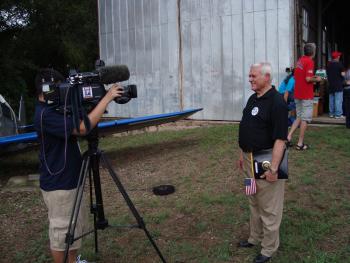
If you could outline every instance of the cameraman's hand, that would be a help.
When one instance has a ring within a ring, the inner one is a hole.
[[[123,93],[123,89],[121,85],[119,84],[113,84],[105,96],[107,97],[109,102],[116,98],[121,97]]]
[[[90,121],[90,124],[91,128],[94,128],[100,120],[108,105],[112,100],[116,98],[121,97],[124,91],[123,90],[122,86],[118,84],[113,84],[106,94],[93,110],[88,114],[88,117]],[[86,135],[89,131],[87,130],[83,121],[81,121],[80,125],[79,129],[80,128],[79,132],[75,129],[74,128],[73,134],[78,135]]]

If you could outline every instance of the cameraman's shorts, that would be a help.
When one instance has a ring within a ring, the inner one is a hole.
[[[67,234],[76,192],[76,188],[71,190],[42,191],[43,198],[48,210],[49,227],[50,249],[57,251],[65,251],[66,246],[65,239]],[[83,194],[83,200],[82,200],[75,231],[74,238],[81,236],[86,230],[87,224],[87,209]],[[70,245],[70,250],[75,250],[81,247],[81,238]]]
[[[297,118],[299,118],[304,121],[310,122],[312,121],[313,109],[313,99],[303,100],[295,99],[296,108]]]

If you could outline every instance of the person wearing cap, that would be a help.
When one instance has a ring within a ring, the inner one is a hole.
[[[291,144],[292,136],[296,130],[300,125],[300,131],[298,141],[295,150],[306,150],[310,146],[304,143],[304,138],[308,123],[311,122],[313,112],[314,84],[321,81],[320,77],[314,75],[314,63],[313,59],[315,55],[316,47],[315,43],[306,43],[304,47],[304,55],[299,59],[297,63],[294,71],[295,85],[294,92],[294,96],[296,107],[297,119],[294,121],[292,126],[287,137],[288,144]]]
[[[64,81],[63,75],[57,71],[51,68],[40,69],[35,79],[35,83],[38,99],[35,109],[34,126],[38,136],[40,145],[40,151],[39,155],[40,165],[40,185],[42,196],[48,210],[50,247],[54,263],[63,263],[66,245],[65,240],[69,225],[71,215],[71,211],[75,200],[75,195],[77,190],[78,180],[82,162],[82,158],[77,140],[77,136],[85,136],[89,131],[82,120],[80,124],[79,130],[74,126],[73,117],[57,111],[56,107],[52,106],[45,102],[44,96],[45,86],[53,83],[58,84]],[[88,115],[91,128],[96,126],[104,113],[107,106],[114,98],[121,97],[123,93],[122,87],[118,84],[113,84],[106,94]],[[84,204],[79,209],[79,215],[76,221],[75,233],[75,237],[81,236],[86,228],[87,210]],[[81,260],[77,260],[77,251],[81,246],[81,239],[77,239],[70,247],[68,254],[68,263],[84,262]]]
[[[343,112],[342,108],[343,98],[343,83],[344,79],[345,71],[343,64],[339,61],[342,53],[337,51],[333,51],[331,55],[332,57],[332,61],[330,61],[327,67],[327,74],[329,94],[329,117],[333,118],[333,117],[338,119],[342,117]]]

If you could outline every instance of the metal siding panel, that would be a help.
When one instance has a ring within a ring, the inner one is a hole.
[[[153,57],[152,53],[152,28],[150,27],[145,27],[144,32],[144,51],[145,61],[143,62],[141,62],[145,64],[144,72],[148,74],[150,74],[154,71],[152,57]]]
[[[262,62],[266,60],[266,29],[265,16],[265,12],[254,12],[254,39],[255,59],[254,57],[255,62]]]
[[[164,1],[162,0],[149,0],[151,16],[151,25],[154,26],[158,26],[160,23],[160,5],[159,1]]]
[[[153,68],[152,70],[157,72],[158,71],[159,73],[160,67],[160,57],[161,59],[160,52],[160,30],[159,26],[153,26],[152,29],[151,35],[151,39],[152,47],[151,45],[152,53],[152,62]]]
[[[211,48],[210,42],[211,44],[211,21],[210,17],[206,17],[201,19],[201,70],[202,78],[201,76],[202,99],[203,110],[201,113],[201,118],[206,118],[210,112],[210,108],[208,106],[211,102],[211,98],[213,95],[210,89],[212,85],[211,81],[212,73],[211,63],[212,59]]]
[[[167,0],[168,2],[168,22],[169,24],[173,24],[173,23],[177,24],[178,20],[178,12],[177,1],[175,0]]]
[[[233,40],[232,38],[233,47],[232,45],[233,54],[232,58],[233,62],[233,79],[232,83],[233,89],[233,110],[234,114],[232,117],[233,120],[237,120],[241,119],[243,106],[244,102],[244,83],[246,72],[244,65],[244,60],[243,31],[243,16],[241,12],[240,14],[232,16],[232,34]]]
[[[154,7],[152,5],[152,0],[143,0],[143,7],[144,27],[150,27],[152,24],[152,9],[150,8]],[[157,3],[157,1],[153,1],[156,3]]]
[[[246,13],[253,12],[254,8],[254,0],[244,0],[243,3],[243,13]]]
[[[223,111],[222,120],[232,120],[234,115],[233,108],[233,73],[232,75],[233,69],[233,56],[232,21],[232,16],[223,16],[222,19],[222,68],[223,75],[222,80],[222,103]]]
[[[279,64],[278,68],[279,76],[278,81],[282,81],[281,80],[285,75],[285,69],[286,67],[290,67],[292,63],[291,59],[293,51],[290,47],[290,36],[292,33],[290,23],[290,18],[291,20],[289,6],[287,6],[284,2],[286,1],[282,1],[282,6],[278,5],[278,38],[279,46],[278,50]]]
[[[191,6],[192,0],[182,0],[181,3],[180,7],[181,19],[182,22],[186,22],[191,20]]]
[[[136,32],[135,42],[136,60],[135,59],[136,67],[136,71],[138,75],[143,75],[145,74],[145,70],[146,64],[145,66],[146,61],[145,50],[145,42],[144,29],[142,26],[141,28],[137,27]]]
[[[252,13],[244,13],[243,16],[243,35],[244,41],[243,39],[244,51],[244,63],[245,75],[243,80],[244,84],[244,98],[245,102],[246,102],[252,93],[249,83],[248,72],[249,74],[250,66],[255,63],[255,51],[254,46],[255,48],[254,39],[254,34],[251,33],[254,32],[254,14]]]
[[[191,21],[200,19],[201,15],[201,0],[192,0],[191,3]]]
[[[101,34],[100,37],[100,58],[103,60],[105,60],[107,55],[105,54],[107,54],[107,50],[106,46],[107,40],[106,34]]]
[[[242,14],[242,1],[245,1],[243,0],[231,0],[231,8],[232,12],[230,12],[234,15],[235,14]]]
[[[120,64],[126,64],[129,68],[130,71],[132,71],[129,64],[129,32],[126,30],[122,30],[120,36],[121,58]]]
[[[265,9],[265,0],[254,0],[254,10],[255,12],[260,11],[264,11]]]
[[[186,103],[184,103],[185,108],[198,108],[203,107],[202,102],[201,72],[201,65],[200,67],[201,59],[201,50],[202,46],[201,39],[201,21],[196,19],[191,25],[191,48],[192,46],[191,52],[192,72],[191,70],[192,78],[192,82],[190,87],[184,86],[191,90],[191,104],[186,105]],[[184,97],[186,98],[188,94],[184,93]],[[185,93],[186,91],[188,89],[185,89]]]
[[[169,103],[171,110],[169,111],[175,111],[181,109],[180,104],[180,97],[181,95],[179,89],[179,63],[178,59],[179,55],[178,51],[179,47],[178,44],[179,38],[178,40],[177,20],[176,22],[168,22],[168,46],[169,64],[168,81],[170,89]],[[168,20],[173,21],[173,19]]]
[[[277,2],[280,0],[266,0],[266,9],[269,10],[271,9],[276,10],[277,8]]]
[[[107,27],[106,29],[105,17],[106,19],[105,12],[105,1],[98,1],[99,13],[99,26],[100,34],[105,34]]]
[[[136,48],[136,32],[135,28],[129,28],[128,35],[128,48],[127,52],[128,56],[128,61],[127,59],[126,63],[131,71],[137,73],[136,56],[137,49]]]
[[[278,34],[278,24],[277,9],[275,5],[275,9],[271,9],[267,10],[266,15],[266,27],[268,28],[267,33],[266,39],[267,51],[267,58],[266,60],[271,63],[273,70],[273,83],[277,84],[279,79],[278,76],[279,59],[276,51],[279,49]]]
[[[160,0],[160,23],[163,24],[169,23],[168,22],[168,5],[169,1],[175,1],[173,0]]]
[[[99,5],[99,27],[100,37],[99,41],[100,47],[99,46],[100,52],[100,57],[101,59],[105,59],[106,57],[107,49],[106,42],[107,44],[106,33],[107,26],[106,28],[106,23],[105,18],[106,20],[105,11],[105,1],[98,1]]]
[[[171,111],[171,105],[173,104],[171,94],[171,90],[169,78],[169,55],[168,34],[168,24],[162,24],[161,27],[161,44],[160,48],[161,52],[161,87],[163,94],[163,107],[164,105],[163,111],[166,112]]]
[[[127,1],[129,0],[120,0],[120,9],[119,13],[113,14],[116,16],[120,17],[121,26],[120,26],[122,31],[127,30],[128,30],[128,19],[129,21],[128,12],[128,8]]]
[[[121,64],[121,47],[120,40],[121,28],[120,30],[121,23],[119,14],[120,12],[120,0],[115,0],[113,6],[112,17],[113,15],[113,33],[114,53],[114,64]]]
[[[210,0],[201,0],[200,13],[201,19],[206,18],[210,18],[211,14],[211,9]]]
[[[213,0],[213,16],[219,16],[230,15],[231,13],[231,4],[230,0]]]
[[[193,100],[193,95],[194,91],[193,91],[192,66],[192,47],[191,31],[191,27],[193,23],[185,21],[181,23],[181,32],[183,41],[182,42],[182,52],[183,70],[182,72],[183,76],[183,80],[184,94],[183,98],[185,107],[191,107]],[[200,43],[195,43],[198,44]]]
[[[210,119],[240,120],[243,106],[252,92],[248,80],[249,66],[255,62],[265,60],[271,62],[275,72],[280,72],[284,77],[284,68],[290,65],[293,58],[292,47],[292,19],[289,0],[181,0],[181,14],[182,24],[184,80],[183,97],[185,107],[204,107],[204,111],[197,114],[192,118]],[[125,105],[109,104],[110,116],[132,117],[180,110],[179,76],[178,68],[179,44],[177,24],[177,0],[117,0],[113,2],[109,1],[99,1],[100,37],[100,50],[101,58],[119,64],[128,64],[132,77],[125,83],[138,84],[139,97]],[[274,75],[276,84],[279,80],[279,73]],[[113,10],[112,15],[106,15],[107,9]]]
[[[217,16],[212,18],[211,23],[212,21],[212,37],[211,42],[212,48],[211,53],[212,51],[212,77],[211,84],[212,84],[209,88],[209,90],[212,94],[211,100],[209,105],[211,110],[208,116],[211,120],[216,118],[223,119],[223,109],[221,104],[222,102],[222,71],[222,33],[221,20],[219,16]]]
[[[290,0],[278,0],[277,4],[279,9],[288,9],[289,11],[290,5]]]
[[[168,26],[168,38],[169,58],[169,72],[172,74],[177,74],[179,65],[178,62],[178,55],[179,57],[178,51],[179,47],[178,45],[179,39],[177,27],[177,23],[169,23]]]
[[[183,23],[182,32],[184,41],[183,42],[183,76],[184,84],[183,82],[184,89],[183,96],[184,104],[184,108],[190,108],[201,107],[201,67],[199,66],[201,62],[201,34],[200,27],[201,29],[201,24],[200,20],[196,20],[189,23]]]
[[[143,8],[143,0],[135,0],[134,13],[135,11],[135,27],[136,29],[140,29],[144,27],[143,20],[144,11]]]
[[[127,0],[127,8],[128,20],[127,18],[128,24],[128,30],[135,29],[135,23],[136,17],[135,10],[135,1],[139,1],[137,0]]]
[[[105,0],[105,18],[106,20],[105,24],[106,28],[106,32],[107,34],[111,33],[113,29],[112,16],[112,4],[111,0]]]

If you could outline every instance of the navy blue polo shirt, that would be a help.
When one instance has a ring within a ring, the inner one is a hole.
[[[278,92],[275,88],[271,88],[262,97],[257,97],[256,93],[249,98],[246,106],[243,111],[243,116],[239,128],[239,147],[245,152],[254,152],[265,149],[271,149],[276,139],[286,140],[288,132],[288,107],[282,96]]]
[[[55,108],[44,103],[38,102],[35,109],[34,126],[37,132],[40,145],[40,151],[39,155],[40,163],[40,188],[46,191],[61,190],[68,190],[76,188],[78,181],[82,159],[78,143],[76,137],[72,135],[73,127],[73,119],[67,115],[65,119],[63,114],[57,112]],[[67,144],[65,141],[67,136]]]

